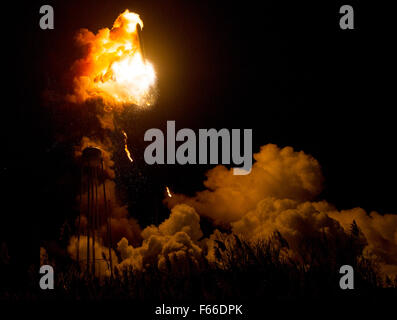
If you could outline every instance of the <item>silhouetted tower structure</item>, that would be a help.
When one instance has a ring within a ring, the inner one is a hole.
[[[96,264],[102,262],[107,262],[112,276],[113,269],[111,251],[111,217],[107,199],[105,182],[106,178],[101,149],[94,147],[86,147],[82,153],[80,207],[77,230],[78,234],[77,238],[77,261],[86,263],[86,270],[87,276],[96,274]],[[96,244],[106,245],[108,248],[108,260],[103,252],[96,252]],[[80,251],[80,241],[81,235],[85,235],[87,240],[86,245],[86,250],[82,255]],[[82,217],[85,217],[85,224],[82,223]]]

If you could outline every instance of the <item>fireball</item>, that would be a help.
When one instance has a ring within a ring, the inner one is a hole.
[[[105,28],[100,30],[95,34],[86,29],[81,29],[77,36],[77,42],[85,51],[84,57],[75,62],[73,68],[75,72],[74,81],[74,94],[70,97],[72,101],[81,103],[90,99],[101,98],[107,107],[114,108],[127,105],[150,106],[154,101],[154,89],[156,81],[156,75],[152,64],[145,59],[140,34],[143,23],[138,14],[125,10],[114,22],[112,29]]]

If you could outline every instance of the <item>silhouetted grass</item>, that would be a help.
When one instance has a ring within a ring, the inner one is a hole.
[[[135,271],[130,268],[115,272],[114,277],[102,279],[82,277],[77,264],[72,261],[55,269],[55,290],[40,290],[38,285],[39,279],[38,266],[31,267],[28,287],[15,292],[9,289],[0,293],[3,299],[55,300],[101,300],[105,299],[118,300],[153,301],[225,301],[230,300],[249,301],[267,298],[267,301],[289,299],[352,296],[370,296],[378,293],[380,288],[388,287],[394,295],[397,288],[397,280],[382,276],[376,264],[362,256],[362,245],[356,235],[352,235],[350,240],[342,244],[328,239],[325,235],[320,239],[307,240],[302,246],[302,252],[292,257],[287,254],[290,245],[277,231],[270,239],[251,242],[234,235],[216,239],[215,254],[216,262],[209,263],[205,257],[207,253],[204,249],[199,267],[187,260],[188,266],[181,273],[169,264],[167,270],[161,270],[154,264],[147,267],[145,271]],[[354,269],[355,290],[341,290],[339,286],[340,275],[338,270],[342,264],[350,264]]]

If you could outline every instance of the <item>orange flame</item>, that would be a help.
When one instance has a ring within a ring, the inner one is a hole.
[[[156,78],[153,66],[142,55],[143,49],[140,44],[138,25],[143,29],[143,23],[138,14],[125,10],[115,21],[111,30],[105,28],[100,30],[95,34],[86,29],[81,30],[77,37],[77,41],[82,47],[87,49],[85,56],[74,64],[73,68],[77,73],[74,79],[74,94],[70,97],[72,101],[81,102],[98,97],[102,98],[105,104],[111,108],[129,104],[134,104],[140,106],[148,106],[154,103],[154,89]]]
[[[128,158],[132,164],[133,160],[131,154],[128,148],[127,143],[128,137],[125,131],[122,131],[124,136],[124,149]]]
[[[168,186],[166,186],[166,190],[168,197],[170,197],[171,199],[172,195],[171,192]]]

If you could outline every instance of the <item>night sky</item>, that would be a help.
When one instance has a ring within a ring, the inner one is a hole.
[[[159,95],[158,103],[146,112],[126,112],[119,123],[129,135],[132,149],[138,160],[135,168],[130,168],[120,149],[121,160],[116,164],[121,197],[145,224],[159,222],[167,211],[161,203],[165,184],[176,192],[191,194],[203,188],[204,173],[211,166],[145,166],[142,159],[144,148],[143,133],[150,128],[165,128],[167,120],[176,120],[176,128],[253,128],[253,152],[266,143],[288,146],[312,155],[320,162],[325,178],[325,189],[318,199],[326,199],[342,210],[358,206],[368,211],[375,210],[381,213],[396,213],[395,184],[397,177],[395,162],[394,72],[392,66],[395,58],[393,20],[388,17],[391,11],[381,5],[349,2],[355,9],[355,30],[339,30],[339,8],[342,3],[335,2],[325,5],[317,2],[247,1],[237,3],[202,1],[34,1],[7,5],[3,12],[3,78],[1,173],[2,214],[1,237],[33,237],[36,241],[30,242],[37,255],[37,241],[57,238],[61,224],[75,215],[74,200],[77,193],[78,169],[73,161],[73,143],[79,142],[82,122],[75,111],[46,102],[43,93],[48,89],[60,88],[60,93],[67,91],[68,69],[79,54],[72,37],[83,27],[95,32],[101,28],[110,27],[117,16],[127,8],[140,14],[144,23],[143,36],[147,56],[157,71]],[[55,30],[39,29],[39,7],[44,4],[52,4],[55,12]],[[59,136],[68,137],[60,141]]]

